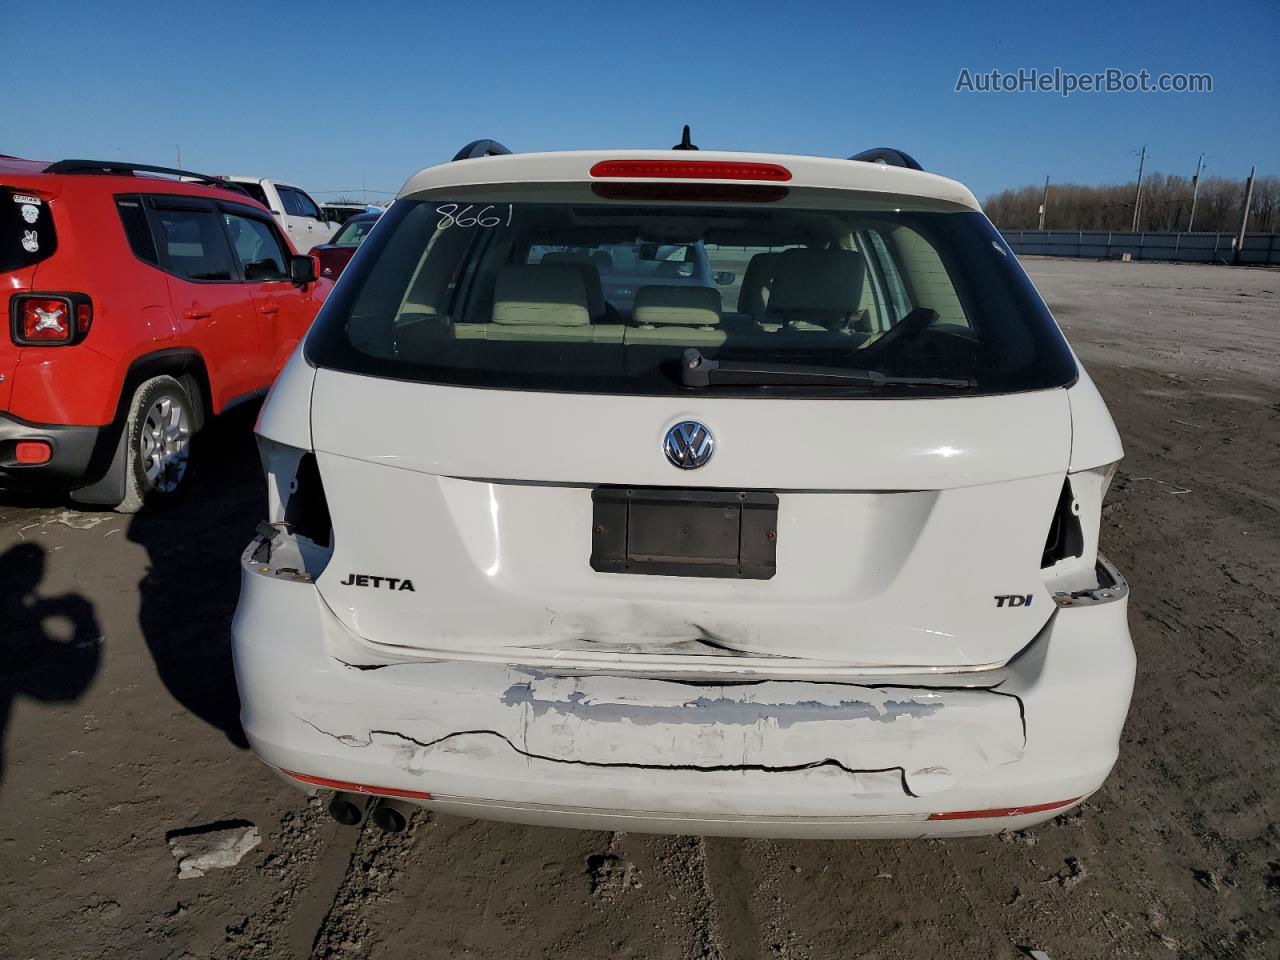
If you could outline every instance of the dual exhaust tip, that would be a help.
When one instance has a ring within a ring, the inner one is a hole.
[[[357,794],[338,792],[331,799],[328,806],[328,812],[335,821],[346,826],[360,826],[366,818],[385,833],[401,833],[406,829],[417,805],[398,800]]]

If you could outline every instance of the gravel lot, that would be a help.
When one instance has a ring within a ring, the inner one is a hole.
[[[237,557],[259,517],[263,493],[250,434],[254,411],[233,415],[202,436],[197,482],[183,511],[133,517],[76,512],[56,503],[0,504],[0,958],[457,958],[1006,958],[1036,947],[1054,959],[1102,957],[1234,958],[1280,956],[1280,784],[1277,584],[1280,561],[1280,271],[1177,265],[1030,260],[1027,265],[1112,407],[1128,451],[1105,510],[1103,547],[1132,582],[1131,623],[1139,656],[1138,684],[1118,766],[1105,787],[1081,809],[1026,834],[944,842],[788,842],[656,837],[526,828],[419,814],[403,836],[340,828],[276,779],[245,749],[226,637],[238,590]],[[235,866],[180,881],[168,840],[175,830],[256,824],[263,840]]]

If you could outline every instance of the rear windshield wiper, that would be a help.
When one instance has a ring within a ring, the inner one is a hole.
[[[973,378],[956,378],[893,376],[872,370],[811,365],[747,361],[713,360],[706,357],[697,348],[689,348],[682,353],[681,382],[686,387],[702,387],[725,385],[848,386],[876,388],[890,386],[931,386],[967,389],[977,385]]]

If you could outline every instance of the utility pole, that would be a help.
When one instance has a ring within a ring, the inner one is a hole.
[[[1045,228],[1049,178],[1047,174],[1045,181],[1043,196],[1039,211],[1039,225],[1038,229],[1043,231]]]
[[[180,144],[175,144],[176,152],[176,166],[180,169],[182,165],[181,156],[181,149]]]
[[[1132,232],[1137,232],[1142,190],[1142,180],[1146,149],[1145,144],[1141,151],[1137,185],[1134,204],[1134,208],[1131,228]]]
[[[367,175],[362,172],[362,201],[367,207]]]
[[[1199,182],[1201,175],[1204,157],[1204,153],[1201,153],[1198,160],[1196,173],[1193,179],[1193,191],[1191,201],[1191,205],[1187,229],[1188,233],[1192,231],[1197,202]]]
[[[1239,264],[1246,233],[1247,222],[1250,210],[1255,177],[1256,167],[1252,167],[1246,186],[1240,224],[1236,239],[1234,257],[1234,262]]]

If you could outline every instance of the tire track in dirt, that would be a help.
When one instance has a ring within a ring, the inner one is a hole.
[[[403,863],[414,851],[418,828],[430,820],[429,814],[420,811],[411,818],[405,830],[400,833],[386,833],[365,820],[349,858],[346,871],[329,907],[316,930],[309,957],[313,960],[321,960],[366,955],[371,944],[385,937],[385,931],[374,931],[370,924],[370,913],[377,904],[384,901],[399,879]]]

